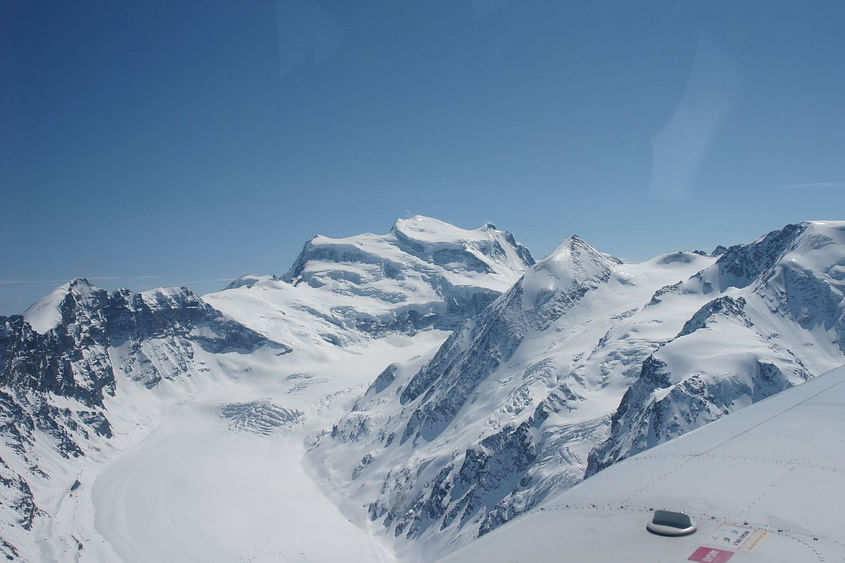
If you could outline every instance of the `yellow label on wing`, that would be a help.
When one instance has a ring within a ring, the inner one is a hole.
[[[757,532],[753,535],[746,541],[742,547],[742,550],[746,552],[752,552],[756,550],[762,542],[769,534],[769,532],[764,530],[757,530]]]

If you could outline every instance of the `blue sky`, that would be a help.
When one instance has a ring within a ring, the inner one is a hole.
[[[539,258],[574,232],[600,249],[628,259],[644,259],[661,252],[744,242],[787,223],[810,219],[845,219],[845,2],[538,2],[510,0],[387,1],[27,2],[0,0],[0,265],[0,315],[18,312],[59,283],[83,275],[102,286],[142,289],[163,285],[186,285],[203,294],[244,273],[284,273],[308,237],[387,231],[395,218],[424,213],[470,229],[489,221],[512,232]]]

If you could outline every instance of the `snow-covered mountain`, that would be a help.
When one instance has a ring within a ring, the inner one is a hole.
[[[366,506],[370,518],[396,539],[400,555],[427,560],[449,551],[541,502],[552,491],[566,488],[599,469],[843,363],[843,266],[845,262],[845,224],[806,223],[788,226],[748,245],[735,246],[709,255],[682,252],[664,255],[640,264],[628,264],[595,250],[577,237],[570,237],[548,257],[533,266],[515,286],[454,333],[434,355],[411,364],[392,366],[378,377],[363,398],[312,450],[313,457],[343,492],[337,497],[351,515]]]
[[[183,288],[138,293],[102,290],[81,279],[65,284],[20,315],[0,319],[0,549],[7,557],[28,560],[280,559],[306,553],[319,560],[433,559],[488,531],[608,465],[845,362],[845,223],[805,223],[785,227],[749,244],[703,252],[673,252],[642,263],[625,263],[572,236],[537,264],[513,236],[490,225],[470,231],[420,216],[396,222],[387,234],[311,239],[286,275],[241,277],[224,290],[200,298]]]
[[[224,291],[204,296],[210,304],[242,323],[264,334],[309,348],[329,345],[340,346],[396,332],[407,333],[428,328],[452,330],[466,319],[478,313],[513,284],[534,261],[527,249],[515,241],[512,235],[489,224],[475,230],[465,230],[431,218],[416,216],[409,219],[398,219],[386,235],[365,234],[339,239],[317,236],[307,242],[290,270],[282,276],[245,276],[234,282]]]
[[[163,380],[205,379],[211,371],[221,372],[219,363],[226,355],[276,357],[292,351],[284,343],[274,342],[225,317],[185,288],[136,293],[125,290],[107,292],[80,278],[60,287],[27,310],[22,316],[0,317],[0,350],[2,419],[0,453],[0,512],[5,523],[3,555],[33,560],[33,526],[50,526],[57,494],[68,494],[79,486],[75,477],[84,465],[87,453],[98,457],[113,437],[112,414],[106,403],[116,395],[118,380],[146,390],[158,386]],[[73,550],[84,545],[77,537],[78,546],[65,537]]]
[[[610,438],[591,453],[588,474],[679,435],[841,364],[845,351],[845,224],[821,222],[787,226],[750,244],[731,247],[712,265],[678,286],[668,288],[657,298],[665,308],[688,294],[709,296],[710,300],[691,316],[677,335],[650,356],[614,414]]]
[[[0,317],[0,415],[2,419],[0,453],[0,518],[6,525],[0,548],[8,557],[106,560],[157,557],[163,553],[128,541],[142,530],[127,529],[128,518],[98,523],[93,515],[116,509],[97,505],[95,483],[126,496],[126,486],[108,473],[110,465],[160,435],[171,433],[172,418],[199,418],[212,429],[227,420],[224,430],[270,436],[281,428],[301,445],[307,434],[328,424],[347,408],[339,396],[353,396],[376,367],[437,347],[448,334],[438,329],[456,325],[478,311],[509,287],[534,260],[509,234],[487,225],[477,230],[463,230],[430,218],[398,220],[388,235],[362,235],[339,240],[317,237],[308,243],[286,277],[242,277],[225,290],[202,299],[185,289],[163,289],[142,293],[102,290],[80,278],[60,287],[18,316]],[[159,480],[147,483],[154,493],[167,488]],[[353,538],[350,545],[371,554],[365,543]],[[209,553],[228,548],[206,541]],[[143,490],[144,477],[135,475],[133,485]],[[190,424],[176,433],[197,432]],[[229,440],[213,432],[210,440]],[[180,465],[173,470],[180,475],[187,470]],[[294,472],[300,481],[308,476]]]

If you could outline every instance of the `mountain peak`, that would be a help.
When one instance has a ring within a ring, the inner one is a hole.
[[[85,300],[98,288],[94,286],[84,277],[78,277],[59,286],[50,293],[28,307],[23,314],[24,320],[37,332],[43,334],[53,329],[62,322],[62,314],[61,307],[68,295],[72,295],[75,300]]]
[[[488,223],[477,229],[464,229],[443,221],[421,215],[417,215],[406,219],[396,219],[389,233],[401,236],[403,235],[412,240],[427,243],[437,243],[481,240],[489,238],[493,230],[492,237],[498,231],[492,223]]]
[[[87,278],[83,277],[76,277],[66,284],[70,288],[82,288],[89,289],[93,287]]]
[[[398,231],[436,232],[446,230],[453,230],[457,227],[446,222],[433,218],[421,215],[415,215],[408,218],[397,218],[394,222],[391,228],[391,232]]]
[[[589,276],[592,271],[597,269],[605,271],[623,262],[619,259],[599,251],[576,235],[570,235],[548,255],[539,262],[536,267],[556,274],[559,279],[569,278],[573,276],[577,277],[581,274]]]
[[[572,300],[571,291],[577,293],[595,287],[609,280],[613,273],[615,266],[622,263],[619,259],[598,251],[576,235],[570,235],[547,256],[526,272],[521,282],[522,292],[522,310],[538,313],[557,296],[564,296],[565,300]]]
[[[388,278],[398,276],[401,269],[443,269],[442,275],[455,285],[473,285],[478,274],[495,274],[497,278],[482,283],[493,283],[500,292],[506,290],[534,261],[527,249],[518,243],[510,233],[498,230],[490,223],[473,230],[464,229],[440,220],[420,215],[396,220],[387,234],[362,234],[341,238],[318,236],[307,242],[295,262],[282,279],[289,282],[304,277],[313,277],[312,273],[336,270],[334,264],[358,264],[354,268],[378,266]],[[320,280],[319,285],[326,285],[326,281]]]
[[[433,218],[418,215],[408,218],[397,219],[386,234],[366,233],[339,238],[318,236],[307,242],[289,270],[279,278],[247,276],[230,285],[226,290],[239,294],[211,300],[236,316],[238,312],[227,305],[240,298],[272,300],[279,308],[283,302],[318,314],[344,330],[354,328],[371,335],[382,334],[388,331],[434,327],[452,329],[509,289],[534,262],[529,251],[517,242],[511,234],[487,224],[475,230],[467,230]],[[268,292],[249,291],[256,286]],[[361,332],[348,332],[356,339]]]

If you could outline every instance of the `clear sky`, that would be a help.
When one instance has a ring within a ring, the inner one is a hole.
[[[185,285],[203,294],[244,273],[284,274],[305,241],[317,233],[334,236],[387,231],[395,218],[423,213],[471,229],[489,221],[511,232],[539,258],[573,232],[602,250],[634,261],[667,251],[745,242],[792,221],[845,218],[845,2],[646,1],[535,2],[514,0],[374,1],[321,0],[84,2],[0,0],[0,314],[16,313],[60,283],[81,275],[106,288]]]

